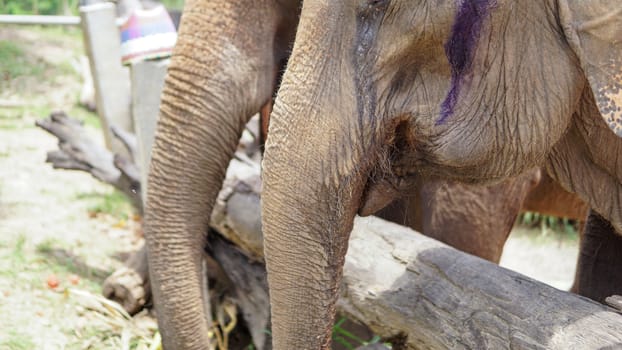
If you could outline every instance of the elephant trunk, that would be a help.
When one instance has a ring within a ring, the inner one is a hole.
[[[272,332],[274,349],[329,349],[336,304],[349,237],[367,180],[370,168],[375,161],[374,132],[368,125],[362,125],[358,116],[367,112],[360,110],[362,104],[353,93],[356,83],[348,67],[326,65],[325,60],[309,61],[295,53],[302,52],[308,57],[323,57],[329,53],[350,55],[349,48],[333,37],[348,27],[339,25],[340,17],[329,11],[317,12],[317,7],[310,6],[307,11],[303,9],[298,33],[320,33],[321,35],[298,37],[274,107],[263,162],[263,175],[262,214],[264,237],[264,250],[268,273],[272,313]],[[319,38],[326,38],[328,45],[324,46],[313,42]],[[314,52],[320,47],[326,47],[326,52]],[[319,17],[323,21],[308,21]]]
[[[256,0],[217,1],[187,1],[180,29],[177,45],[170,64],[161,101],[161,107],[148,182],[145,235],[147,240],[151,283],[164,349],[208,349],[208,317],[203,307],[207,304],[205,273],[202,268],[202,257],[209,217],[225,176],[227,166],[233,155],[246,122],[271,97],[275,62],[270,34],[275,32],[276,16],[271,9],[261,8]],[[249,23],[256,23],[256,27],[248,31]],[[254,17],[260,15],[261,22]]]
[[[335,154],[313,151],[309,154],[309,150],[326,141],[307,137],[303,131],[297,131],[287,136],[296,141],[295,146],[272,134],[279,129],[271,126],[264,161],[262,203],[262,211],[264,238],[264,252],[267,266],[272,318],[273,349],[330,349],[331,333],[344,262],[354,218],[359,208],[360,194],[364,187],[363,177],[357,169],[350,173],[339,173],[336,168],[331,169],[331,162],[340,162],[334,157],[342,157]],[[274,115],[271,122],[276,124],[276,119],[290,115]],[[294,128],[301,130],[299,123]],[[347,161],[359,162],[352,158]]]

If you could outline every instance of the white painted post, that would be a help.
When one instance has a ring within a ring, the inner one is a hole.
[[[85,46],[94,80],[97,105],[97,111],[101,121],[107,146],[112,152],[120,154],[127,155],[127,151],[120,141],[116,140],[109,129],[113,125],[129,132],[133,131],[130,107],[131,102],[129,73],[127,68],[121,66],[120,35],[116,23],[116,14],[114,5],[110,3],[99,3],[79,8]]]
[[[157,60],[155,61],[144,61],[132,65],[131,70],[132,92],[132,112],[135,130],[138,143],[138,159],[135,160],[141,170],[141,190],[144,202],[147,191],[147,177],[152,147],[159,113],[160,99],[161,92],[163,87],[169,60]]]
[[[0,15],[0,23],[3,24],[34,25],[61,25],[72,26],[80,24],[80,17],[76,16],[59,16],[37,15]]]

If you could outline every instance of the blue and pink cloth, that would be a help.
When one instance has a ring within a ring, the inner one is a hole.
[[[121,46],[122,64],[127,65],[146,60],[164,58],[170,56],[177,39],[177,35],[174,24],[166,10],[163,6],[158,6],[147,10],[141,9],[134,11],[121,26]]]

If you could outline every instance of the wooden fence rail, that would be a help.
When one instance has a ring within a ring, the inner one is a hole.
[[[8,24],[31,25],[55,25],[72,26],[76,26],[80,25],[80,17],[76,16],[62,16],[40,15],[0,15],[0,24]]]
[[[50,25],[73,26],[77,26],[81,25],[81,18],[78,16],[67,16],[45,15],[0,15],[0,24],[30,25]],[[115,21],[116,26],[120,26],[123,19],[119,19]]]

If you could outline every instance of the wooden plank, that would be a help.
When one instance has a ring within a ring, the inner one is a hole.
[[[110,127],[115,126],[126,131],[133,131],[130,108],[131,99],[129,73],[128,69],[122,66],[120,60],[120,35],[115,23],[116,17],[114,5],[109,2],[80,7],[80,14],[84,40],[94,82],[96,95],[97,109],[104,131],[106,145],[112,152],[123,155],[129,154],[124,146],[113,136]]]
[[[141,178],[143,202],[147,192],[147,176],[152,146],[154,139],[159,110],[161,92],[163,87],[169,60],[159,60],[157,61],[145,61],[132,65],[131,69],[132,95],[132,112],[134,128],[138,142],[138,159],[135,160],[141,171]]]

